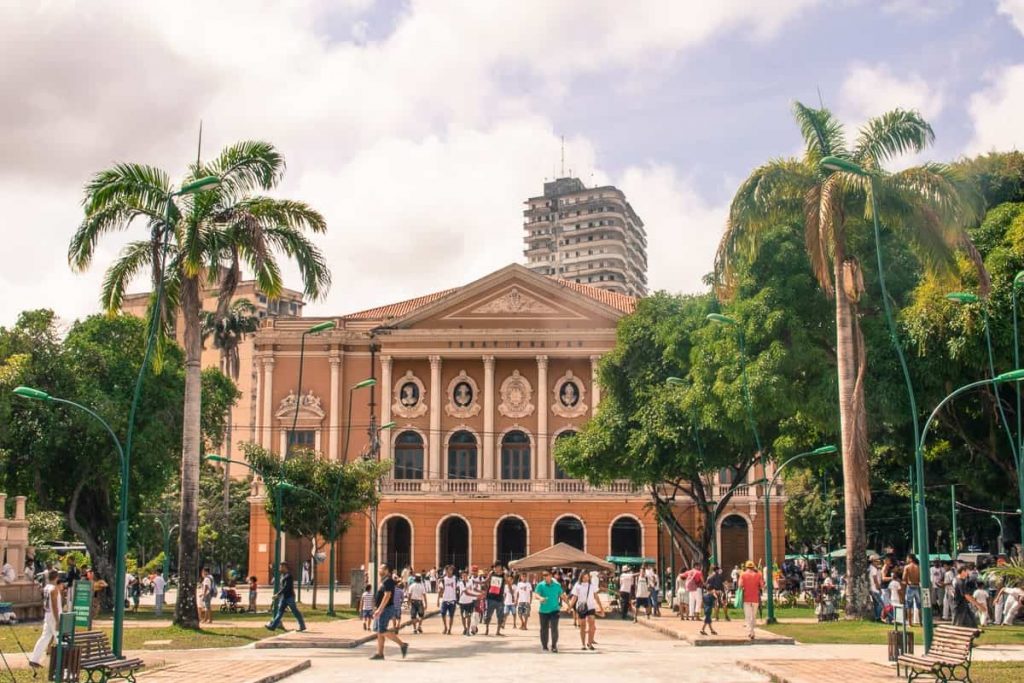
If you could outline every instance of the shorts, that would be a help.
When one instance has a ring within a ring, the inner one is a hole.
[[[211,596],[201,598],[205,609],[208,611],[211,609],[212,600],[212,596]]]
[[[423,601],[415,600],[410,600],[410,619],[422,618],[425,614],[425,606]]]
[[[531,607],[530,603],[519,603],[516,607],[517,612],[519,616],[524,617],[530,616],[531,611]]]
[[[647,607],[651,606],[651,602],[649,597],[637,597],[635,600],[635,607]]]
[[[456,603],[455,601],[442,601],[440,609],[442,618],[446,616],[453,617],[455,613]]]
[[[459,606],[462,615],[467,616],[472,614],[475,608],[475,602],[471,603],[460,603]]]
[[[372,629],[375,633],[383,634],[388,632],[391,620],[395,618],[396,614],[392,607],[387,607],[381,611],[380,616],[373,622]]]
[[[511,604],[507,604],[505,605],[504,606],[504,613],[507,617],[509,615],[513,615],[515,610],[515,606]]]
[[[494,600],[487,600],[485,610],[485,621],[489,624],[493,615],[496,613],[500,616],[503,610],[503,605],[500,601]]]
[[[366,619],[371,619],[373,614],[373,610],[369,609],[365,610],[362,610],[360,613],[361,618],[365,620]]]
[[[596,611],[592,609],[585,609],[583,610],[576,610],[576,613],[579,618],[584,619],[591,616],[595,615]]]

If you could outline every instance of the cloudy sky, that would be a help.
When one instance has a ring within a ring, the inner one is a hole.
[[[333,269],[335,287],[308,313],[342,313],[463,283],[522,258],[521,203],[559,171],[559,137],[566,139],[566,166],[587,183],[619,184],[648,226],[652,288],[696,292],[708,268],[735,185],[757,164],[800,148],[789,110],[792,100],[829,106],[852,125],[895,105],[920,109],[933,122],[938,141],[925,157],[940,159],[1024,145],[1024,0],[495,0],[159,0],[16,0],[0,3],[0,322],[7,326],[24,308],[51,307],[68,320],[96,311],[102,273],[130,235],[107,238],[90,272],[74,275],[66,265],[66,244],[81,218],[81,187],[90,174],[120,160],[160,165],[178,179],[196,153],[196,131],[203,120],[205,156],[231,141],[256,137],[274,142],[286,156],[289,170],[278,194],[307,201],[327,216],[330,233],[318,239]]]

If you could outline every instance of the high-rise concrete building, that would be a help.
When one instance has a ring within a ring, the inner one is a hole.
[[[647,292],[647,241],[643,223],[628,202],[623,192],[613,186],[587,188],[579,178],[565,177],[544,184],[544,195],[528,198],[524,212],[524,234],[526,265],[532,271],[632,296],[644,296]]]

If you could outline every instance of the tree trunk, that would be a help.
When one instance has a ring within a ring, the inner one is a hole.
[[[864,396],[864,380],[865,362],[864,341],[857,314],[855,301],[851,300],[845,271],[846,263],[840,238],[837,241],[834,261],[838,383],[844,486],[847,576],[846,595],[846,614],[853,617],[866,617],[871,615],[872,609],[869,591],[866,551],[865,509],[869,501],[869,475],[866,415]]]
[[[178,590],[174,624],[186,628],[199,628],[196,598],[196,586],[200,568],[198,564],[199,486],[201,435],[201,364],[202,342],[200,328],[200,285],[198,277],[185,277],[181,285],[181,308],[184,321],[184,341],[186,364],[182,446],[179,539]]]

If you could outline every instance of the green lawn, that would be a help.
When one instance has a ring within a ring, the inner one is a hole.
[[[971,680],[975,683],[1005,683],[1015,680],[1024,680],[1024,662],[974,662],[971,667]]]
[[[261,626],[217,629],[194,631],[171,626],[150,628],[124,629],[124,649],[129,650],[142,650],[187,649],[233,647],[246,645],[270,636],[273,634]],[[41,626],[37,624],[21,624],[8,628],[0,629],[0,648],[8,657],[21,658],[17,639],[25,649],[30,651],[41,632]],[[171,641],[159,644],[146,644],[146,641]],[[110,637],[110,629],[101,628],[106,634]]]
[[[785,623],[784,618],[781,623],[763,628],[779,635],[791,637],[799,642],[808,644],[839,643],[883,645],[887,643],[887,633],[894,627],[875,622],[863,621],[843,621],[819,623]],[[979,644],[1024,644],[1024,627],[989,627],[975,642]],[[915,634],[915,644],[923,643],[923,635],[919,626],[911,629]]]
[[[346,606],[336,606],[336,617],[328,617],[324,601],[318,600],[319,608],[315,610],[307,605],[300,604],[299,608],[307,622],[324,622],[336,619],[350,619],[357,615],[357,611]],[[269,621],[269,612],[265,610],[254,613],[242,612],[232,614],[215,609],[213,616],[215,622],[229,622],[234,623],[243,622],[264,623]],[[158,618],[155,614],[152,607],[140,607],[139,612],[127,611],[125,615],[126,622],[149,621],[161,619],[166,620],[173,619],[174,605],[165,608],[163,616]],[[99,615],[98,619],[102,621],[108,621],[112,618],[110,613]]]

